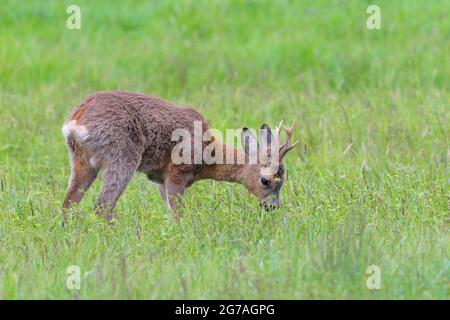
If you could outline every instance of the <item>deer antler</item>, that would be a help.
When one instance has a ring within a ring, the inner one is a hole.
[[[283,126],[287,134],[287,136],[286,140],[280,147],[279,151],[279,155],[280,161],[287,153],[287,152],[294,148],[299,142],[299,140],[298,140],[292,144],[290,142],[292,135],[294,131],[295,124],[293,121],[292,124],[290,128],[288,128],[285,126]],[[281,121],[277,130],[278,135],[282,125],[283,121]]]

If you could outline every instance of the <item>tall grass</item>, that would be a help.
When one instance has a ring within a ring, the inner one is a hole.
[[[68,1],[30,1],[21,3],[6,0],[0,6],[0,298],[308,298],[449,298],[450,255],[449,220],[450,207],[449,86],[449,1],[377,1],[382,13],[382,30],[368,30],[365,26],[369,1],[215,1],[76,1],[82,11],[82,30],[67,30],[66,25]],[[61,229],[59,211],[69,175],[67,152],[59,129],[71,108],[93,91],[115,89],[146,92],[179,104],[196,106],[216,129],[258,127],[265,121],[273,127],[280,119],[296,121],[302,146],[287,157],[288,180],[282,190],[282,209],[269,213],[263,212],[241,186],[209,181],[199,182],[187,191],[181,224],[171,221],[155,187],[137,174],[116,207],[116,224],[111,227],[93,214],[92,209],[102,181],[97,181],[73,211],[67,227]],[[68,265],[78,265],[82,273],[81,290],[66,289]],[[366,269],[373,264],[381,269],[381,290],[368,290]]]

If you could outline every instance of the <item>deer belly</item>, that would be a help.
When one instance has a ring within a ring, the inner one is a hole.
[[[143,158],[137,170],[146,174],[149,180],[150,180],[157,183],[163,183],[163,169],[160,163],[155,163],[146,158]]]

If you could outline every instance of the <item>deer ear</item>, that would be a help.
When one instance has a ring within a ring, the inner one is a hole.
[[[260,132],[260,144],[265,147],[270,146],[273,136],[270,128],[267,124],[263,124],[261,127]]]
[[[241,142],[245,152],[250,155],[253,154],[251,155],[257,154],[258,146],[258,142],[256,138],[253,134],[248,128],[244,127],[242,130],[241,135]]]

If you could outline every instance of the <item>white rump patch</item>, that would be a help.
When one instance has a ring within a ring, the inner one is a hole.
[[[77,124],[75,120],[71,120],[63,125],[62,130],[62,132],[66,140],[70,134],[74,134],[76,138],[76,140],[81,141],[87,139],[89,135],[86,127],[82,125]]]

